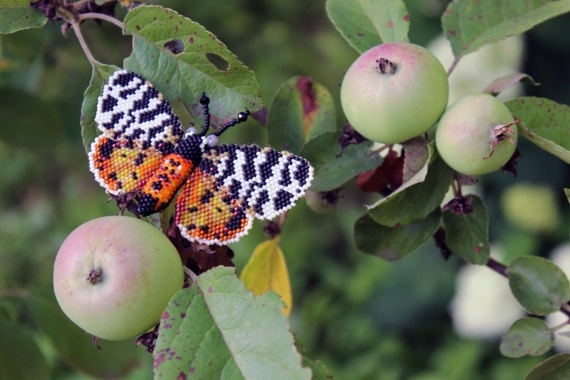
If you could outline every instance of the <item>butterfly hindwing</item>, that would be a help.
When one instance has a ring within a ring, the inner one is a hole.
[[[242,207],[253,212],[256,217],[262,219],[270,219],[290,209],[309,187],[313,177],[313,169],[306,159],[287,152],[279,152],[269,148],[261,148],[255,145],[245,146],[232,144],[211,147],[204,153],[200,165],[201,170],[213,176],[219,186],[223,186],[229,189],[230,193],[241,201]]]
[[[124,192],[132,192],[141,189],[151,176],[152,177],[163,160],[163,154],[159,151],[153,148],[141,149],[140,147],[134,146],[127,140],[116,140],[109,138],[104,135],[99,135],[92,144],[89,154],[89,162],[90,168],[99,184],[107,190],[110,194],[117,195]]]
[[[217,185],[215,178],[197,167],[181,189],[177,199],[175,215],[175,223],[179,228],[183,237],[189,240],[205,244],[217,244],[224,245],[236,241],[249,232],[252,225],[253,217],[242,206],[239,200],[230,193],[228,188]]]

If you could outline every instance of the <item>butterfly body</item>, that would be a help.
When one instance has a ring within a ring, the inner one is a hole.
[[[291,208],[311,184],[313,169],[305,159],[287,152],[278,152],[272,149],[232,144],[216,146],[217,136],[226,129],[247,119],[248,113],[240,113],[237,118],[225,124],[214,134],[206,135],[210,121],[208,106],[209,100],[204,94],[200,100],[204,109],[205,123],[201,133],[191,130],[185,133],[167,101],[148,81],[136,74],[119,69],[109,79],[99,99],[95,119],[102,133],[92,144],[89,154],[90,168],[98,182],[112,195],[120,196],[126,193],[136,193],[137,212],[144,216],[164,210],[171,202],[176,201],[174,220],[184,238],[206,244],[227,244],[238,240],[250,230],[254,218],[270,219]]]

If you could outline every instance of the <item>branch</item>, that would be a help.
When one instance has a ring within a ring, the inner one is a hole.
[[[81,21],[89,19],[98,19],[106,21],[111,23],[122,29],[124,28],[124,24],[120,21],[113,17],[104,14],[98,13],[85,13],[78,16],[78,21]]]

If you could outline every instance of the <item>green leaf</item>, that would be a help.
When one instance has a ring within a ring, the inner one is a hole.
[[[428,215],[435,209],[439,207],[450,185],[453,171],[436,155],[432,143],[429,147],[430,156],[421,170],[392,194],[369,207],[368,213],[376,222],[389,227],[402,226],[407,224],[415,220],[424,218]]]
[[[0,379],[22,379],[47,380],[51,378],[47,363],[31,334],[21,326],[0,319]]]
[[[541,148],[547,151],[561,159],[567,163],[570,163],[570,106],[557,103],[551,100],[545,98],[529,97],[522,97],[510,100],[505,103],[513,115],[521,120],[518,126],[518,130],[520,134]]]
[[[269,144],[278,149],[285,149],[292,153],[298,154],[304,144],[315,137],[326,132],[333,132],[337,130],[334,103],[331,95],[326,88],[318,83],[314,83],[310,77],[296,76],[286,81],[278,91],[270,107],[268,117]]]
[[[353,47],[360,53],[382,43],[393,42],[408,42],[409,16],[403,1],[399,0],[326,0],[326,10],[329,18],[336,28],[347,41]]]
[[[526,1],[514,0],[454,0],[449,4],[442,17],[442,23],[445,34],[451,44],[453,53],[457,59],[474,51],[487,44],[500,41],[508,37],[520,34],[549,19],[570,11],[570,1],[566,0],[553,1],[549,0],[530,0]]]
[[[5,127],[0,129],[0,140],[17,147],[24,148],[34,151],[47,151],[53,149],[53,145],[61,135],[62,128],[62,124],[58,114],[54,110],[54,106],[35,95],[13,88],[0,88],[0,97],[2,99],[2,107],[0,107],[0,119]],[[48,140],[51,144],[47,144]]]
[[[373,142],[366,142],[356,145],[351,145],[347,147],[340,157],[336,157],[342,151],[338,143],[339,134],[335,132],[328,132],[322,134],[308,142],[301,150],[300,155],[309,160],[315,169],[315,177],[312,183],[311,190],[317,192],[321,192],[331,190],[336,188],[360,173],[370,170],[379,166],[383,159],[376,153],[370,152]]]
[[[504,356],[512,358],[519,358],[525,356],[539,356],[549,351],[553,346],[555,342],[555,336],[543,320],[536,318],[530,318],[526,317],[515,321],[501,341],[500,350]]]
[[[499,78],[495,79],[491,84],[487,86],[483,92],[485,92],[495,96],[508,89],[520,83],[524,83],[529,84],[535,86],[539,86],[540,84],[534,81],[534,79],[528,75],[523,73],[516,73],[512,74],[509,74]]]
[[[387,227],[376,222],[369,215],[365,215],[356,221],[354,233],[356,246],[362,251],[368,253],[373,254],[387,261],[394,261],[399,260],[421,247],[435,233],[439,226],[441,218],[441,213],[439,207],[425,218],[416,220],[404,226],[396,227]]]
[[[446,233],[445,241],[447,246],[455,254],[472,264],[483,265],[487,263],[490,253],[488,235],[488,215],[484,204],[479,197],[472,195],[472,201],[473,213],[455,215],[450,209],[443,213],[443,221]]]
[[[138,356],[138,352],[133,350],[134,340],[121,342],[99,341],[100,350],[95,347],[91,336],[86,333],[70,321],[61,310],[55,299],[53,293],[45,294],[35,294],[26,299],[26,304],[37,326],[49,337],[59,356],[66,364],[75,369],[100,378],[116,378],[125,375],[141,364],[141,360]],[[139,351],[142,355],[146,353]]]
[[[199,124],[203,122],[202,108],[197,106],[202,92],[206,92],[211,101],[209,107],[215,117],[211,120],[215,124],[220,124],[235,118],[238,113],[246,109],[255,112],[261,107],[259,88],[253,72],[237,59],[222,42],[200,25],[172,10],[156,6],[139,6],[128,12],[124,22],[124,33],[133,36],[133,52],[124,62],[125,68],[141,75],[155,85],[173,105],[180,100],[195,122]]]
[[[525,378],[525,380],[541,380],[566,379],[570,378],[570,354],[557,354],[536,366]]]
[[[512,293],[520,304],[530,313],[536,315],[545,315],[559,310],[562,303],[570,301],[570,283],[567,277],[563,271],[551,261],[544,258],[531,256],[522,256],[513,261],[507,269],[507,275]]]
[[[47,18],[43,15],[41,11],[31,8],[29,0],[0,0],[0,34],[7,34],[16,32],[24,29],[37,28],[41,27],[46,24]]]
[[[153,355],[155,359],[155,378],[179,378],[191,375],[195,378],[211,379],[215,378],[232,379],[309,379],[312,371],[301,366],[301,357],[295,348],[294,342],[285,318],[280,310],[284,305],[276,294],[271,292],[257,297],[253,296],[236,277],[234,269],[227,267],[217,267],[199,276],[197,281],[193,286],[177,293],[171,300],[161,322],[158,339]]]
[[[565,194],[569,202],[570,202],[570,190],[569,188],[565,188],[564,191]]]
[[[311,368],[312,374],[312,380],[329,380],[334,378],[332,374],[326,366],[321,362],[317,360],[312,360],[306,357],[306,350],[302,344],[296,339],[295,342],[296,347],[302,356],[302,363],[303,367]]]
[[[81,115],[80,122],[84,147],[87,153],[90,149],[90,146],[99,132],[95,120],[95,116],[98,98],[101,94],[103,85],[107,82],[112,73],[118,69],[116,66],[106,65],[96,63],[93,67],[91,80],[89,85],[85,91],[81,109]]]

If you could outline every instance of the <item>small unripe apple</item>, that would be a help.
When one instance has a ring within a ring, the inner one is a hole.
[[[64,313],[76,324],[87,332],[97,337],[110,340],[124,340],[145,332],[157,324],[171,297],[182,288],[184,279],[183,268],[178,252],[166,236],[150,224],[138,219],[124,216],[108,216],[86,222],[73,231],[62,244],[55,259],[53,281],[56,298]]]
[[[350,67],[344,77],[341,87],[341,103],[346,117],[354,129],[370,140],[386,144],[400,143],[422,134],[435,125],[448,103],[449,84],[445,69],[435,56],[423,47],[408,43],[385,43],[370,49],[362,54]]]
[[[436,131],[436,146],[441,157],[449,166],[458,172],[468,175],[480,175],[496,171],[507,163],[514,153],[518,136],[518,129],[512,115],[506,106],[495,97],[484,93],[480,93],[464,97],[449,107],[441,118]]]

